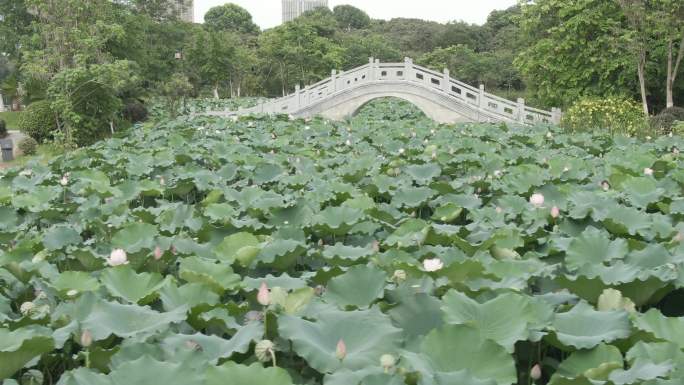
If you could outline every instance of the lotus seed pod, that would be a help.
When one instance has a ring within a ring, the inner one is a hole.
[[[87,329],[82,332],[80,339],[80,343],[83,347],[87,347],[86,348],[91,346],[93,342],[93,337],[91,332]]]
[[[385,371],[386,372],[387,372],[395,365],[396,361],[395,357],[393,355],[389,354],[384,354],[380,357],[380,361],[381,365]]]
[[[154,252],[154,258],[155,260],[159,260],[162,258],[163,254],[163,253],[162,249],[158,246],[156,246]]]
[[[345,358],[347,354],[347,350],[346,345],[343,339],[340,339],[337,344],[336,347],[335,355],[337,359],[341,361]]]
[[[122,249],[114,249],[111,253],[109,258],[107,262],[111,266],[117,266],[124,265],[129,263],[126,252]]]
[[[530,198],[530,200],[529,200],[532,205],[536,207],[540,207],[543,206],[545,200],[544,195],[543,195],[539,193],[534,193]]]
[[[261,305],[266,306],[270,305],[271,301],[270,296],[270,292],[266,283],[262,282],[257,295],[257,300]]]
[[[555,219],[559,217],[560,215],[560,211],[558,207],[554,206],[553,208],[552,206],[550,213],[551,217]]]
[[[530,372],[530,377],[535,381],[539,380],[541,378],[542,374],[542,372],[541,368],[539,364],[535,364],[532,368]]]
[[[398,283],[405,281],[407,278],[407,274],[404,270],[398,269],[400,270],[395,270],[392,277],[392,280]]]
[[[33,312],[36,306],[35,305],[33,302],[28,301],[23,303],[22,304],[20,307],[20,311],[22,315],[26,316]]]
[[[273,352],[275,347],[272,341],[268,340],[262,340],[256,344],[255,349],[255,354],[258,360],[265,363],[271,361]]]

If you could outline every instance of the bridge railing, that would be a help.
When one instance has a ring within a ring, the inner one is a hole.
[[[482,112],[486,117],[525,124],[550,123],[559,124],[561,119],[561,110],[555,108],[550,111],[546,111],[525,105],[524,99],[510,100],[485,92],[483,84],[477,88],[452,78],[446,68],[442,73],[414,64],[412,59],[408,58],[402,63],[383,63],[370,57],[369,63],[346,72],[333,70],[330,77],[312,85],[301,88],[298,84],[295,88],[295,93],[266,103],[243,112],[284,113],[291,114],[315,104],[334,94],[371,82],[395,82],[402,81],[420,85],[459,100]]]

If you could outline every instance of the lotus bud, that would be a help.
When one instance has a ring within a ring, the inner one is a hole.
[[[82,332],[82,333],[80,337],[80,343],[82,346],[87,348],[91,346],[93,342],[93,337],[91,332],[87,329]]]
[[[400,148],[398,152],[399,152],[400,155],[403,155],[405,151],[405,150],[404,148]]]
[[[535,364],[532,368],[530,372],[530,377],[535,381],[539,380],[541,378],[542,374],[542,372],[541,368],[539,364]]]
[[[504,211],[503,210],[502,208],[497,206],[495,210],[498,214],[500,214]]]
[[[33,302],[28,301],[23,303],[20,307],[20,311],[22,315],[26,316],[32,313],[34,310],[36,306]]]
[[[375,253],[378,253],[380,250],[380,244],[378,240],[374,240],[372,243],[372,248]]]
[[[161,186],[165,186],[165,178],[162,176],[161,175],[160,180],[159,182]]]
[[[405,281],[407,277],[407,275],[406,271],[405,271],[401,269],[394,271],[392,278],[393,281],[399,283]]]
[[[552,139],[553,137],[552,133],[551,132],[547,132],[546,136],[548,139]]]
[[[66,187],[67,186],[69,182],[68,175],[66,174],[61,178],[60,183],[60,185],[64,187]]]
[[[335,354],[336,358],[341,361],[345,358],[347,354],[347,350],[346,345],[343,339],[340,339],[337,344]]]
[[[437,158],[437,154],[436,152],[432,152],[431,158],[433,159],[433,160]]]
[[[423,266],[424,270],[428,272],[432,272],[437,271],[443,268],[443,263],[439,258],[435,258],[433,259],[425,259],[423,262]]]
[[[650,168],[645,168],[644,171],[644,175],[648,176],[652,176],[654,172],[654,170]]]
[[[386,374],[396,363],[396,360],[394,356],[390,354],[383,354],[380,358],[380,362]]]
[[[115,266],[125,265],[129,263],[126,253],[123,249],[114,249],[111,253],[109,258],[107,261],[109,265],[114,267]]]
[[[351,146],[351,140],[347,139],[345,143],[346,143],[347,146]]]
[[[431,129],[431,133],[433,136],[436,132],[436,130],[435,129]]]
[[[154,258],[155,260],[159,260],[162,258],[163,254],[163,253],[162,249],[158,246],[156,246],[154,250]]]
[[[273,356],[275,346],[273,342],[269,340],[262,340],[256,344],[255,349],[255,354],[258,360],[265,363],[271,361]]]
[[[262,282],[257,295],[257,300],[260,304],[264,306],[268,306],[271,302],[270,296],[270,292],[266,283]]]
[[[680,153],[679,149],[676,147],[675,146],[672,150],[672,153],[675,155],[679,155]]]
[[[530,198],[530,200],[529,200],[532,205],[536,207],[540,207],[543,206],[545,199],[543,195],[539,193],[534,193]]]
[[[555,206],[551,208],[550,214],[553,219],[555,219],[559,217],[560,215],[560,211],[558,207]]]
[[[412,132],[411,135],[414,139],[416,136],[416,132]]]
[[[272,139],[276,139],[276,137],[275,133],[272,133],[271,137]]]

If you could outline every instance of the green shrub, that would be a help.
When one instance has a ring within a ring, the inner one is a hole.
[[[604,130],[612,135],[617,134],[622,134],[631,136],[648,134],[648,123],[646,118],[640,105],[631,100],[614,97],[602,98],[586,98],[577,102],[564,114],[562,124],[564,128],[573,132]]]
[[[7,130],[6,123],[4,120],[0,119],[0,138],[2,138],[6,137],[8,133]]]
[[[45,100],[32,103],[20,117],[18,124],[19,129],[40,143],[52,138],[53,134],[57,127],[55,115],[48,101]]]
[[[661,114],[666,113],[673,115],[677,121],[684,121],[684,108],[682,107],[678,107],[674,107],[666,108],[665,110],[661,111],[660,115]]]
[[[124,119],[132,123],[136,123],[146,121],[148,116],[148,111],[145,105],[138,101],[129,101],[125,106],[123,112]]]
[[[672,113],[662,112],[657,115],[650,118],[649,123],[650,126],[653,131],[658,134],[668,134],[672,129],[673,124],[677,121],[676,117]]]
[[[19,142],[18,147],[24,155],[35,155],[37,151],[38,142],[34,139],[30,137],[28,137]]]

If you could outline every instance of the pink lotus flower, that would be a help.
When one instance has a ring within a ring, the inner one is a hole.
[[[423,266],[424,270],[428,272],[432,272],[437,271],[443,268],[443,263],[439,258],[435,258],[433,259],[425,259],[423,262]]]
[[[262,282],[257,294],[257,300],[262,306],[266,306],[270,305],[271,300],[270,297],[270,292],[268,287],[266,283]]]
[[[551,208],[550,213],[551,217],[555,219],[559,217],[560,215],[560,211],[558,207],[555,206]]]
[[[154,258],[155,260],[159,260],[162,258],[163,254],[163,253],[162,249],[158,246],[156,246],[154,252]]]
[[[92,345],[93,341],[93,337],[91,332],[87,329],[82,332],[80,339],[81,346],[86,347],[86,348]]]
[[[345,358],[347,354],[347,350],[345,342],[341,339],[340,339],[337,344],[335,354],[337,359],[341,361]]]
[[[542,371],[540,366],[539,364],[535,364],[532,368],[530,372],[530,377],[535,381],[540,379],[542,375]]]
[[[545,199],[543,195],[539,193],[534,193],[530,198],[530,203],[536,207],[540,207],[544,205]]]
[[[107,261],[110,266],[116,266],[125,265],[129,263],[126,252],[122,249],[114,249],[111,253],[109,258]]]

